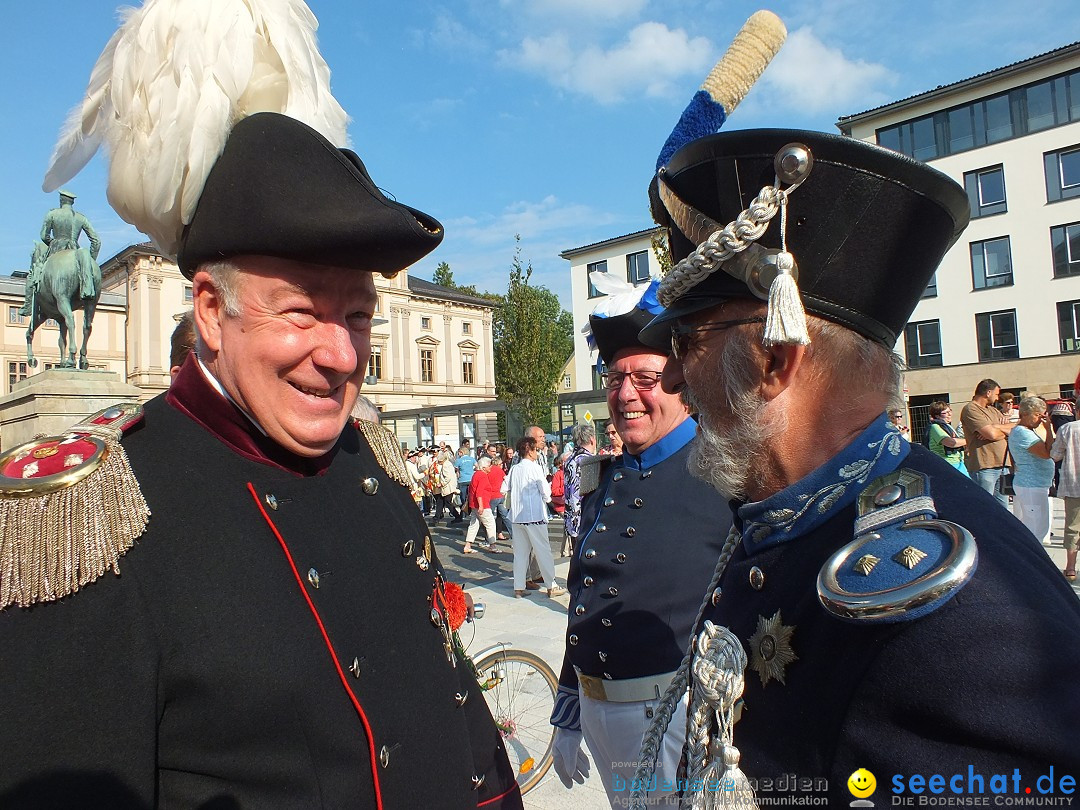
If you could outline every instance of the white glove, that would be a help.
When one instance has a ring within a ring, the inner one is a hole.
[[[553,745],[553,763],[557,774],[566,788],[571,789],[574,783],[583,784],[590,774],[590,763],[588,758],[581,747],[582,735],[581,730],[572,730],[556,727]]]

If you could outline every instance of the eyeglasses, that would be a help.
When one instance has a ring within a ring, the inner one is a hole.
[[[615,430],[607,430],[609,431],[605,431],[606,435],[611,436],[613,436],[617,435],[617,431]]]
[[[690,339],[697,333],[707,331],[722,331],[736,326],[754,323],[766,323],[766,317],[757,316],[749,318],[721,321],[695,325],[685,325],[679,324],[671,326],[671,353],[677,360],[685,357],[689,347]]]
[[[628,372],[612,371],[604,372],[601,376],[607,390],[617,390],[622,387],[624,379],[629,376],[632,386],[637,390],[650,390],[655,387],[660,380],[663,371],[635,370]]]

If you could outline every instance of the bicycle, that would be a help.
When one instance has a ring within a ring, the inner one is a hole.
[[[516,773],[520,791],[523,795],[536,786],[547,773],[553,762],[554,727],[549,722],[558,686],[557,675],[542,658],[530,652],[512,648],[504,641],[480,650],[473,658],[467,655],[501,736],[511,765]],[[474,618],[482,618],[485,608],[481,602],[474,606]]]

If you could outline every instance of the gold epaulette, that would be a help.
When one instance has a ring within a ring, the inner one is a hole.
[[[109,569],[119,574],[118,560],[145,530],[150,512],[119,441],[122,434],[143,419],[140,404],[124,403],[103,410],[82,421],[60,436],[34,439],[0,455],[0,611],[14,604],[23,607],[57,600],[100,578]]]
[[[387,428],[368,420],[357,420],[357,427],[371,448],[377,461],[389,477],[407,488],[411,487],[411,481],[402,454],[400,444],[395,434]]]

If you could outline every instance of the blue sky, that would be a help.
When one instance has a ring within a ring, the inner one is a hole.
[[[502,292],[518,232],[537,280],[555,291],[570,308],[568,266],[559,251],[649,227],[646,192],[657,152],[687,101],[758,2],[691,0],[454,0],[442,3],[308,0],[320,23],[320,45],[332,72],[332,90],[351,117],[350,139],[377,183],[396,197],[441,219],[448,235],[440,248],[411,271],[428,280],[438,261],[448,261],[458,282]],[[1070,43],[1080,30],[1080,4],[1074,0],[883,2],[875,0],[783,0],[769,5],[788,24],[789,42],[726,127],[787,126],[834,131],[837,118],[974,75]],[[57,200],[40,189],[42,177],[66,113],[81,99],[93,64],[117,24],[112,0],[54,0],[45,6],[13,1],[5,7],[4,46],[0,53],[6,121],[0,129],[0,276],[25,267],[44,214]],[[103,238],[102,260],[145,238],[114,214],[104,198],[105,161],[99,156],[66,186],[80,196],[75,206],[89,217]]]

